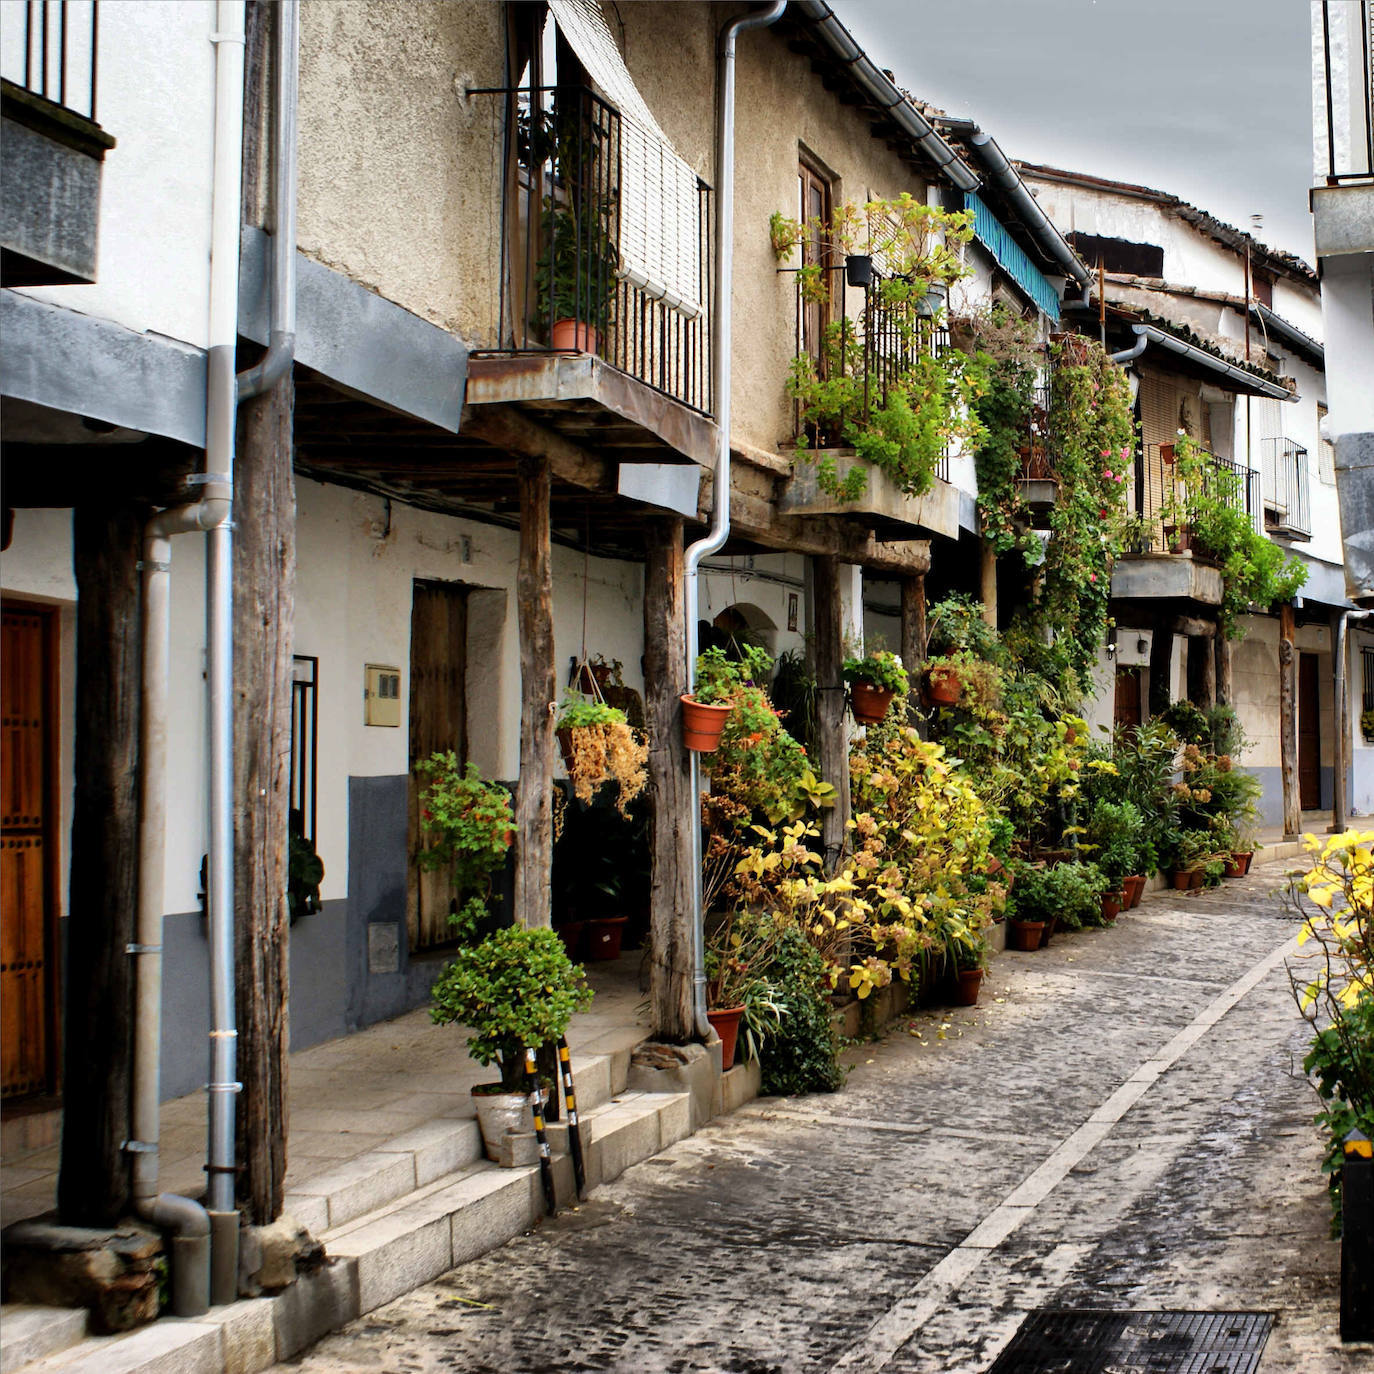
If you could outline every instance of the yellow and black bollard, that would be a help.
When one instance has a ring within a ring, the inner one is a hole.
[[[581,1198],[585,1188],[585,1170],[578,1114],[576,1107],[574,1087],[570,1063],[570,1052],[565,1038],[560,1038],[558,1045],[558,1055],[567,1115],[569,1149],[572,1161],[577,1197]]]
[[[545,1130],[543,1107],[539,1092],[536,1067],[536,1049],[527,1048],[525,1054],[525,1070],[527,1089],[532,1110],[539,1155],[541,1180],[548,1215],[553,1215],[557,1208],[550,1150]]]
[[[1342,1226],[1340,1318],[1341,1341],[1374,1341],[1374,1144],[1358,1130],[1353,1130],[1344,1138],[1341,1177]]]

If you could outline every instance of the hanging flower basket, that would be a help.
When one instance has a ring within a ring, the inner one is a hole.
[[[690,751],[710,753],[718,748],[722,731],[733,705],[713,705],[701,703],[684,694],[680,699],[682,704],[683,746]]]
[[[962,692],[962,682],[956,670],[950,667],[936,667],[928,670],[926,678],[926,696],[932,705],[951,706],[958,704]]]
[[[850,704],[855,720],[864,725],[879,725],[885,718],[894,694],[893,690],[862,681],[855,681],[850,687]]]

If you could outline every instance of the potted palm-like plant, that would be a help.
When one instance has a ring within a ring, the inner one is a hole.
[[[894,695],[906,695],[909,685],[908,676],[902,663],[892,652],[876,650],[861,657],[849,657],[843,663],[843,678],[850,688],[850,705],[856,720],[863,724],[878,724],[884,719]]]
[[[525,1050],[552,1044],[565,1035],[572,1015],[590,1004],[593,995],[581,966],[571,963],[559,934],[550,929],[507,926],[494,931],[477,944],[462,950],[444,969],[431,990],[430,1016],[436,1024],[457,1023],[468,1027],[467,1051],[480,1065],[497,1065],[500,1081],[473,1087],[472,1092],[488,1158],[500,1160],[499,1143],[508,1130],[532,1131],[531,1104],[524,1091]]]
[[[707,979],[707,1018],[721,1041],[723,1071],[733,1067],[740,1028],[743,1022],[755,1051],[770,1022],[776,1023],[780,1015],[775,991],[767,976],[779,935],[779,928],[770,916],[729,911],[714,921],[706,933],[705,968]]]

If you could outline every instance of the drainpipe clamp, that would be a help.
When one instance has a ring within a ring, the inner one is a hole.
[[[163,948],[161,944],[148,944],[128,943],[125,947],[125,953],[131,955],[160,954]]]
[[[159,1150],[158,1142],[147,1142],[131,1139],[127,1139],[121,1142],[120,1149],[125,1152],[139,1154],[157,1154]]]

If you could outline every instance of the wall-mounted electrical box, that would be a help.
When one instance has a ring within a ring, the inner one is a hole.
[[[400,692],[401,674],[398,666],[367,664],[365,670],[365,726],[399,727],[401,723],[401,705]]]
[[[1120,667],[1149,666],[1151,657],[1152,631],[1147,629],[1137,629],[1117,626],[1115,641],[1115,664]]]

